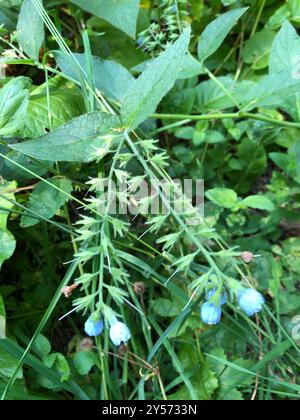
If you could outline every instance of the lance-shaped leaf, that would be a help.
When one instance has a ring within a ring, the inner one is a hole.
[[[136,27],[140,0],[72,0],[72,2],[83,8],[85,10],[105,20],[113,25],[127,34],[134,39],[136,32]]]
[[[276,36],[272,45],[270,56],[269,69],[270,74],[276,74],[284,71],[292,80],[300,80],[300,38],[292,25],[287,21],[285,21],[280,30]],[[297,91],[296,94],[289,97],[290,98],[282,97],[281,108],[288,113],[297,121],[299,121],[299,94]]]
[[[31,58],[38,61],[39,57],[39,51],[42,45],[45,36],[44,29],[44,24],[42,18],[38,12],[33,0],[24,0],[21,8],[18,20],[17,29],[17,38],[20,45],[26,54]],[[36,3],[40,3],[42,6],[42,0],[35,0]]]
[[[209,24],[203,32],[200,38],[198,46],[198,55],[201,62],[205,61],[209,57],[219,48],[228,34],[248,8],[239,8],[223,14]]]
[[[98,89],[113,100],[120,100],[126,93],[130,85],[134,80],[134,78],[128,70],[120,64],[116,62],[103,59],[92,55],[91,60],[93,71],[95,86]],[[72,57],[61,51],[56,51],[54,54],[56,60],[59,66],[64,73],[75,80],[80,81],[86,70],[86,59],[85,54],[79,54],[75,53],[74,56],[80,66],[76,66]]]
[[[271,50],[270,57],[269,69],[271,74],[280,72],[284,70],[290,71],[291,77],[293,76],[292,72],[294,71],[294,75],[299,78],[300,46],[300,38],[297,33],[293,26],[287,21],[285,22],[280,30],[276,36],[273,42]]]
[[[117,135],[119,135],[120,121],[118,117],[108,114],[100,112],[95,112],[83,115],[72,120],[63,126],[40,138],[35,140],[30,140],[10,146],[14,150],[40,160],[54,161],[87,162],[95,158],[96,153],[96,149],[103,148]]]
[[[123,100],[121,112],[122,121],[127,128],[134,129],[149,117],[156,109],[161,100],[173,86],[176,80],[188,47],[190,38],[190,29],[187,29],[176,42],[164,51],[159,57],[150,64],[147,68],[130,86]]]

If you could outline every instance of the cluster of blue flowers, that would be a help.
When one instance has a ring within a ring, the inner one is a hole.
[[[226,291],[222,296],[218,305],[212,302],[218,290],[214,289],[207,293],[207,300],[201,307],[201,317],[203,322],[208,325],[216,325],[220,322],[222,314],[222,306],[226,304],[227,300],[227,296]],[[238,293],[238,302],[240,307],[248,316],[252,316],[262,311],[265,300],[263,296],[257,291],[254,289],[250,288],[248,289],[244,289]],[[110,321],[110,325],[109,336],[114,345],[119,346],[123,343],[125,344],[131,339],[131,334],[127,325],[117,320],[114,316]],[[104,329],[104,324],[102,320],[95,321],[92,316],[85,322],[85,333],[90,337],[95,337],[100,335]]]
[[[253,316],[258,313],[262,311],[265,300],[263,296],[257,291],[254,289],[250,288],[248,289],[244,289],[238,293],[238,303],[241,309],[249,316]],[[212,298],[216,295],[216,289],[212,289],[207,295],[207,300],[201,307],[201,317],[204,323],[210,325],[215,325],[219,323],[221,319],[222,313],[222,305],[226,304],[228,294],[224,293],[218,306],[211,302]]]
[[[125,344],[131,339],[131,334],[129,329],[126,324],[122,323],[115,318],[111,323],[109,332],[110,338],[114,345],[119,346],[123,343]],[[94,337],[99,336],[102,332],[104,328],[104,324],[102,320],[94,321],[91,316],[85,323],[85,333],[90,337]]]

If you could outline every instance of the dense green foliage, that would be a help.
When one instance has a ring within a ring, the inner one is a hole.
[[[0,91],[0,389],[2,399],[159,400],[262,400],[299,399],[300,281],[300,35],[300,2],[296,0],[117,0],[1,0],[0,5],[1,86]],[[153,216],[145,210],[153,197],[142,198],[139,214],[111,214],[110,203],[114,182],[126,179],[130,188],[117,194],[118,203],[134,206],[140,181],[149,180],[167,211]],[[177,200],[180,195],[172,179],[205,179],[204,219],[199,222],[199,213],[191,204],[181,213],[165,197],[165,188],[173,188]],[[247,316],[239,298],[244,288],[254,288],[265,296],[265,306],[255,317]],[[219,325],[207,325],[199,307],[206,301],[219,308],[226,292],[227,298]],[[109,330],[117,318],[129,327],[132,339],[118,347]],[[88,318],[104,323],[104,330],[95,338],[87,338],[83,327]],[[103,180],[107,183],[106,195],[100,191]]]

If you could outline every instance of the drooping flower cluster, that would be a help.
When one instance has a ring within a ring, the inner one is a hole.
[[[225,304],[227,300],[227,296],[226,292],[223,294],[220,300],[219,304],[213,303],[212,301],[216,295],[217,291],[218,290],[214,289],[210,291],[209,291],[207,295],[207,301],[202,305],[201,310],[201,317],[204,323],[210,325],[215,325],[219,323],[221,319],[222,312],[221,307]]]
[[[119,321],[114,317],[110,321],[110,325],[109,334],[110,338],[114,345],[119,346],[123,343],[125,344],[131,339],[131,334],[129,329],[126,324]],[[102,333],[104,329],[104,325],[103,321],[99,319],[95,321],[92,315],[86,322],[84,328],[86,334],[90,337],[97,337]]]
[[[226,291],[222,296],[219,303],[212,302],[216,296],[217,290],[213,288],[207,295],[207,300],[201,307],[200,311],[202,320],[205,324],[210,325],[216,325],[220,322],[222,314],[222,306],[227,302],[227,296]],[[243,289],[238,292],[238,302],[239,306],[243,311],[246,315],[251,317],[258,313],[262,311],[265,301],[264,297],[257,290],[250,288],[246,289]]]

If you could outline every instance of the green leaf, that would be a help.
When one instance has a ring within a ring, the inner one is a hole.
[[[56,129],[72,119],[84,113],[85,109],[84,103],[81,95],[79,91],[64,86],[61,88],[50,90],[49,103],[49,109],[48,108],[48,100],[45,92],[35,94],[35,90],[31,95],[29,99],[29,103],[26,118],[24,122],[24,126],[20,134],[26,138],[36,138],[46,134],[52,129]],[[49,116],[49,110],[51,115],[51,122]]]
[[[11,8],[13,7],[20,6],[23,0],[1,0],[1,4],[6,7],[11,7]]]
[[[279,106],[283,104],[287,98],[296,93],[299,92],[300,86],[300,79],[293,79],[291,73],[285,70],[284,71],[264,77],[260,82],[253,86],[243,100],[243,107],[249,111],[255,109],[253,108],[268,106]]]
[[[288,21],[285,21],[275,38],[271,49],[269,69],[270,74],[275,74],[284,71],[289,74],[291,79],[298,80],[300,79],[300,39],[296,31]],[[282,108],[296,120],[299,120],[299,111],[298,107],[299,97],[299,93],[296,92],[297,95],[286,98],[282,97]]]
[[[4,158],[0,158],[4,160],[3,167],[1,171],[2,177],[3,175],[5,179],[10,180],[22,181],[35,178],[30,174],[20,167],[13,163],[14,162],[29,170],[37,175],[42,176],[49,171],[38,161],[34,161],[29,157],[13,151],[8,152],[10,153],[6,153],[6,156],[11,160],[5,160]],[[52,163],[50,162],[42,162],[51,168]]]
[[[34,344],[34,350],[41,356],[45,356],[49,354],[51,350],[51,345],[49,341],[46,337],[41,334],[37,337],[37,338]]]
[[[43,356],[43,362],[46,367],[50,369],[54,368],[58,371],[61,376],[61,382],[64,382],[69,380],[70,374],[70,368],[68,363],[65,357],[60,353],[56,353],[48,354],[48,353]]]
[[[273,152],[274,153],[270,153],[269,155],[272,161],[281,169],[285,171],[289,168],[290,160],[289,156],[285,153],[281,153]]]
[[[178,79],[188,79],[198,75],[206,73],[205,72],[205,70],[203,66],[197,59],[193,57],[193,55],[188,52],[184,57],[182,65],[178,75]]]
[[[83,115],[72,120],[63,126],[40,138],[35,140],[29,140],[19,144],[14,145],[10,145],[11,148],[34,158],[41,160],[79,162],[88,162],[95,158],[96,149],[105,147],[113,138],[115,133],[112,130],[120,128],[120,123],[118,117],[99,112],[92,113]]]
[[[242,55],[243,59],[247,64],[251,64],[251,68],[255,70],[259,70],[264,68],[268,66],[269,62],[269,57],[272,44],[274,39],[275,33],[267,29],[263,29],[262,31],[258,32],[247,41],[243,49]]]
[[[300,53],[300,39],[297,32],[291,24],[287,21],[285,21],[275,38],[271,48],[269,68],[271,74],[280,72],[284,70],[292,70],[295,65],[295,59],[299,59]],[[298,62],[298,70],[299,68],[299,60]]]
[[[275,12],[269,19],[266,25],[267,28],[272,29],[276,29],[281,26],[284,22],[284,21],[290,17],[290,12],[286,3],[284,5],[278,8]]]
[[[261,210],[265,210],[271,212],[275,210],[275,207],[271,200],[264,196],[260,195],[255,195],[245,198],[242,202],[242,204],[248,207]]]
[[[10,183],[4,182],[4,184],[0,184],[0,194],[8,199],[14,199],[14,195],[13,193],[9,193],[6,191],[13,190],[17,187],[17,186],[16,182],[12,182]],[[6,230],[6,225],[8,217],[8,213],[5,211],[0,210],[0,230]],[[10,202],[8,201],[4,198],[0,197],[0,207],[4,207],[8,209],[11,209],[14,205]]]
[[[209,365],[207,361],[199,356],[199,352],[197,352],[195,346],[182,343],[180,347],[179,355],[179,359],[183,366],[185,372],[189,374],[191,382],[195,389],[197,393],[198,400],[208,400],[212,398],[213,392],[217,389],[218,385],[218,381],[215,375]],[[182,386],[175,394],[171,395],[171,400],[182,399],[190,399],[188,392],[187,386]]]
[[[128,70],[120,64],[116,62],[102,59],[101,57],[91,56],[91,62],[93,70],[95,87],[100,90],[104,94],[114,100],[120,100],[126,93],[130,85],[134,80],[134,78]],[[61,51],[54,52],[54,56],[61,70],[68,76],[75,80],[80,81],[82,76],[82,72],[80,68],[76,68],[74,61],[70,56]],[[85,54],[79,54],[75,53],[74,56],[85,73],[86,71],[86,58]]]
[[[72,190],[72,185],[70,181],[63,179],[56,178],[49,181],[52,184],[63,191],[61,192],[55,188],[51,188],[51,186],[41,181],[37,185],[30,196],[29,202],[27,208],[31,210],[36,214],[41,216],[45,218],[51,219],[62,206],[68,199],[65,193],[70,194]],[[22,217],[21,222],[21,227],[30,227],[40,222],[35,218],[30,217],[31,212],[27,211]]]
[[[211,201],[221,207],[226,208],[230,208],[234,207],[237,203],[237,194],[233,190],[225,188],[213,188],[215,189],[208,190],[206,193],[206,197]]]
[[[131,129],[135,129],[153,113],[162,99],[173,86],[176,80],[189,44],[190,36],[190,29],[187,29],[177,41],[163,52],[157,59],[153,61],[141,75],[131,85],[123,100],[121,111],[122,120],[126,126]]]
[[[31,58],[37,61],[39,60],[39,51],[42,45],[44,38],[44,26],[43,21],[36,8],[34,4],[33,0],[24,0],[20,12],[17,27],[17,38],[20,45],[24,52]],[[42,6],[42,0],[35,0],[40,2]]]
[[[31,83],[30,79],[23,77],[17,77],[5,84],[0,93],[0,136],[11,136],[19,130],[24,125],[24,118],[27,112],[29,93],[28,88]]]
[[[196,107],[198,112],[206,112],[235,107],[235,103],[213,80],[210,80],[200,83],[196,89],[197,101]],[[223,76],[216,79],[224,86],[224,87],[238,102],[242,102],[244,97],[255,84],[251,81],[243,81],[237,83],[232,77],[228,76]]]
[[[9,378],[14,372],[18,362],[18,360],[10,355],[10,354],[1,348],[0,349],[0,377],[5,376],[3,377]],[[22,370],[19,370],[16,377],[17,379],[21,379],[23,377],[23,373]]]
[[[83,376],[88,374],[94,366],[98,363],[96,354],[92,351],[80,351],[75,354],[74,361],[74,366],[76,370],[79,374]]]
[[[153,312],[163,317],[173,317],[177,316],[180,312],[182,308],[182,306],[181,302],[177,301],[172,301],[168,299],[163,298],[159,298],[155,300],[154,300],[151,305]]]
[[[13,235],[7,230],[6,225],[8,216],[8,212],[0,210],[0,271],[4,261],[10,258],[13,254],[16,246],[16,242]],[[16,188],[16,182],[11,182],[13,183],[8,183],[0,184],[0,194],[10,199],[14,199],[14,195],[12,193],[8,193],[5,191]],[[0,206],[2,206],[9,209],[13,207],[13,204],[1,197],[0,198]]]
[[[130,36],[130,37],[135,38],[136,30],[137,19],[139,11],[139,6],[140,0],[91,0],[87,1],[83,0],[72,0],[72,2],[81,7],[85,10],[107,21]]]
[[[220,47],[226,37],[241,17],[249,8],[240,8],[228,12],[222,15],[210,23],[203,32],[200,38],[198,45],[198,56],[201,62],[205,61],[209,57]]]
[[[15,12],[11,10],[7,7],[3,6],[1,2],[0,11],[0,21],[3,26],[9,31],[12,32],[14,29],[15,31],[16,23],[16,19]]]

